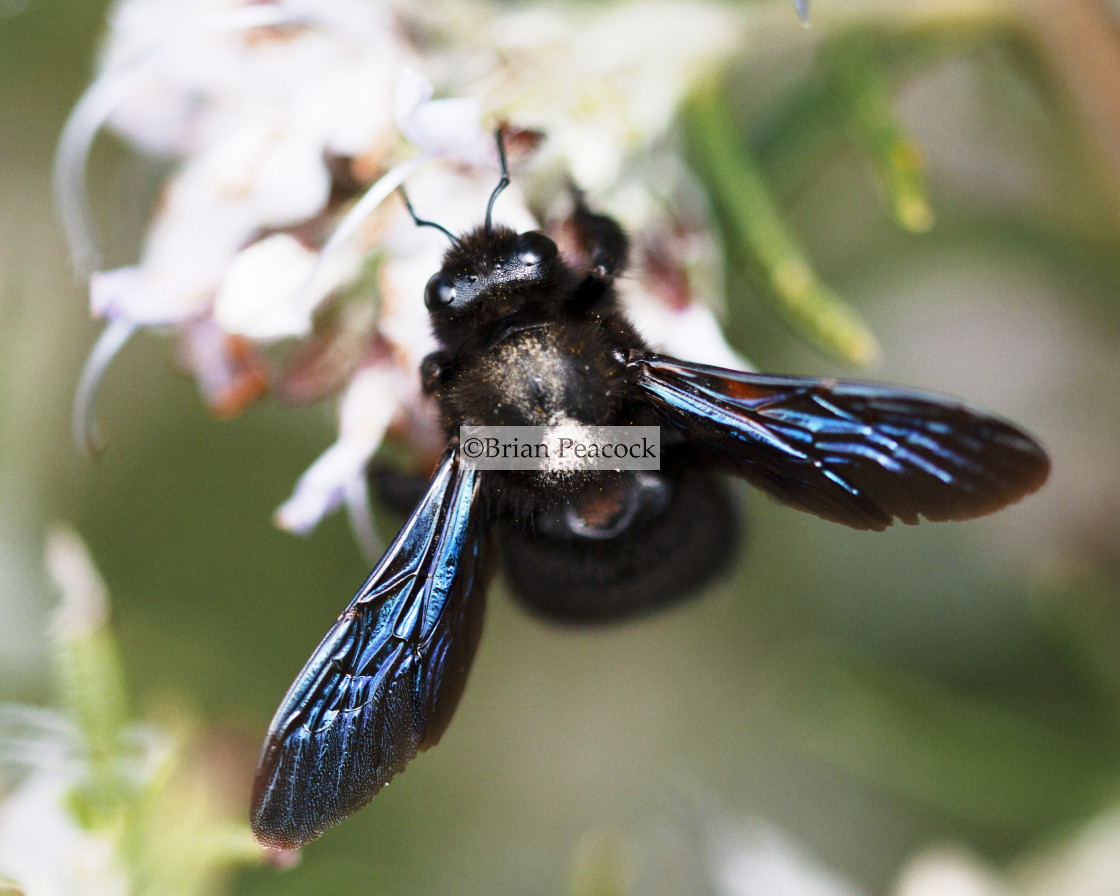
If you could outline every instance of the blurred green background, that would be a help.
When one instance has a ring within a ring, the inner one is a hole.
[[[911,27],[882,4],[850,3],[843,29],[818,0],[813,29],[747,49],[728,79],[728,127],[826,282],[842,293],[879,337],[884,359],[872,377],[957,394],[1023,424],[1052,451],[1053,477],[1042,493],[990,519],[864,535],[785,510],[743,489],[750,533],[734,577],[693,603],[627,626],[588,630],[551,627],[525,615],[496,587],[470,685],[447,736],[361,813],[306,850],[295,870],[253,869],[235,876],[236,894],[381,893],[570,893],[580,847],[602,830],[618,836],[640,893],[708,893],[697,837],[730,819],[762,817],[788,832],[810,854],[871,892],[889,892],[906,859],[932,843],[962,843],[999,865],[1032,852],[1119,802],[1120,727],[1120,36],[1114,6],[1083,0],[1013,4],[1005,24],[958,25],[948,9],[943,24]],[[331,409],[258,406],[231,423],[210,419],[189,381],[172,370],[170,345],[146,333],[128,347],[105,379],[98,412],[110,445],[96,464],[76,452],[69,433],[70,407],[79,370],[99,328],[89,320],[84,287],[74,281],[50,195],[50,157],[65,115],[89,80],[106,3],[8,0],[0,5],[0,701],[49,702],[54,691],[45,633],[54,599],[40,567],[46,525],[67,520],[85,537],[113,595],[115,623],[137,716],[183,705],[230,743],[231,804],[246,804],[257,744],[291,677],[368,571],[341,517],[302,540],[273,529],[269,519],[301,471],[334,438]],[[793,335],[759,296],[749,262],[730,253],[728,338],[762,370],[855,376]],[[891,124],[922,147],[935,227],[909,234],[892,222],[879,123],[861,114],[868,91],[881,98]],[[138,238],[143,216],[125,152],[104,139],[91,160],[91,192],[100,225],[123,245]],[[693,158],[710,185],[717,174],[691,128]],[[715,203],[733,237],[734,196]],[[852,25],[851,7],[865,7],[865,26]]]

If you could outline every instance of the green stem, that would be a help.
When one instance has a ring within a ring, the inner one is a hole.
[[[686,110],[686,127],[695,164],[708,182],[732,255],[743,256],[754,281],[775,309],[798,334],[822,351],[846,363],[867,367],[876,361],[880,351],[874,335],[845,301],[819,278],[779,210],[755,161],[742,145],[732,123],[731,106],[719,88],[705,88],[693,95]]]

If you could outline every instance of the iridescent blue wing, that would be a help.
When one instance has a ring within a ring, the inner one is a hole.
[[[483,556],[485,517],[477,498],[479,473],[459,465],[457,451],[449,448],[417,507],[372,573],[298,675],[273,718],[261,755],[254,786],[251,815],[254,834],[265,845],[290,849],[305,844],[362,807],[421,750],[436,744],[446,727],[462,693],[481,629],[487,571]]]
[[[855,528],[883,530],[897,518],[914,525],[921,515],[930,520],[966,519],[992,512],[1038,489],[1048,476],[1049,459],[1036,441],[1008,423],[943,396],[876,385],[739,372],[687,362],[654,354],[637,354],[628,363],[641,390],[694,447],[788,505]]]

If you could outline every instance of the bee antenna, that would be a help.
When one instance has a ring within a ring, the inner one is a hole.
[[[417,227],[431,227],[443,233],[450,241],[453,247],[460,248],[460,242],[458,237],[442,225],[430,220],[422,219],[417,216],[405,191],[402,186],[399,191],[406,208]]]
[[[510,177],[501,126],[495,131],[495,138],[497,146],[501,170],[501,176],[497,185],[490,196],[485,217],[484,230],[488,235],[492,229],[492,211],[496,200],[499,195],[510,183]]]

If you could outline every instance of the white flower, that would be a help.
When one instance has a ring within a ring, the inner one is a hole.
[[[997,877],[995,873],[963,850],[943,848],[925,852],[911,860],[903,870],[895,889],[895,896],[1014,896],[1013,891]]]
[[[861,896],[860,890],[814,862],[784,834],[763,822],[755,822],[749,825],[730,826],[713,837],[710,847],[712,856],[714,890],[722,896]]]
[[[214,319],[222,330],[262,341],[305,335],[311,331],[313,307],[319,301],[315,294],[300,289],[315,269],[316,254],[290,235],[277,233],[252,244],[237,254],[230,264],[214,299]]]
[[[733,8],[702,2],[629,3],[598,9],[521,8],[514,12],[456,2],[432,9],[357,0],[204,0],[122,0],[113,13],[100,76],[80,103],[60,143],[58,188],[77,258],[96,258],[84,215],[82,170],[92,137],[106,122],[139,150],[173,159],[137,264],[93,274],[90,293],[92,312],[109,322],[82,375],[74,428],[91,443],[93,402],[100,376],[113,357],[139,327],[162,327],[177,336],[179,356],[214,412],[231,416],[268,389],[283,390],[302,347],[327,337],[316,329],[320,309],[338,295],[376,253],[376,348],[342,379],[304,393],[341,393],[338,440],[303,476],[276,519],[292,531],[306,531],[341,504],[357,519],[364,513],[366,466],[390,428],[429,453],[439,438],[432,407],[420,394],[417,367],[434,345],[422,299],[425,281],[437,270],[447,242],[434,230],[417,228],[400,203],[385,201],[405,182],[417,213],[457,233],[479,224],[499,174],[493,127],[507,121],[513,134],[543,131],[543,141],[497,204],[495,219],[523,230],[547,227],[565,212],[568,178],[591,190],[592,204],[619,215],[635,240],[635,260],[619,289],[640,330],[664,350],[711,363],[742,366],[698,296],[715,292],[720,263],[702,214],[674,219],[665,209],[692,204],[696,191],[683,169],[655,165],[677,106],[693,81],[736,49],[741,31]],[[472,41],[457,39],[469,22]],[[641,249],[655,238],[657,253]]]
[[[291,497],[277,510],[277,522],[281,527],[300,534],[310,531],[321,518],[354,497],[353,490],[362,487],[368,461],[379,446],[399,406],[417,401],[414,385],[395,364],[381,363],[367,366],[353,378],[341,400],[339,416],[339,438],[300,478]]]
[[[133,890],[121,847],[121,818],[113,799],[97,789],[110,776],[121,793],[140,792],[155,779],[170,755],[165,741],[148,726],[126,725],[116,714],[119,683],[107,644],[108,593],[79,536],[66,528],[50,532],[46,556],[48,573],[62,594],[52,631],[71,711],[0,704],[0,881],[15,883],[26,896],[128,896]],[[98,807],[83,819],[78,805]],[[96,744],[90,730],[98,731]]]
[[[69,805],[69,798],[78,778],[41,770],[32,774],[0,804],[0,879],[15,881],[26,896],[129,896],[131,890],[126,872],[121,864],[115,838],[107,832],[90,832],[78,826]]]
[[[475,166],[484,165],[492,159],[494,146],[491,134],[484,134],[481,128],[482,110],[479,102],[472,98],[456,98],[434,99],[434,86],[418,72],[409,66],[401,71],[394,94],[394,115],[402,136],[431,156],[440,156]]]
[[[557,161],[581,187],[599,194],[624,181],[629,165],[664,137],[688,89],[742,47],[743,28],[733,6],[683,0],[655,2],[632,2],[585,8],[532,7],[496,17],[491,33],[497,47],[494,70],[489,73],[491,102],[520,123],[549,134],[545,154]]]

